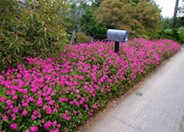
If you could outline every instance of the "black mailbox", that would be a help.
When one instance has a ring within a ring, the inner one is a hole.
[[[107,31],[107,40],[114,41],[115,43],[115,52],[117,52],[118,54],[119,48],[119,42],[124,42],[128,41],[128,31],[124,30],[109,29]]]

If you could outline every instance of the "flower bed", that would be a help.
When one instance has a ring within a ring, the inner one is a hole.
[[[91,42],[91,44],[83,44],[73,47],[67,46],[65,52],[61,53],[61,56],[57,58],[51,58],[45,59],[39,58],[26,58],[26,68],[19,64],[16,69],[10,69],[6,72],[1,71],[0,78],[0,131],[8,131],[43,132],[48,131],[52,132],[73,131],[81,124],[82,124],[91,116],[101,108],[105,107],[109,100],[120,95],[125,92],[152,70],[156,67],[165,59],[177,52],[180,48],[179,44],[171,40],[161,40],[149,41],[142,39],[135,39],[127,43],[121,44],[119,54],[114,53],[113,48],[114,44],[107,42]]]

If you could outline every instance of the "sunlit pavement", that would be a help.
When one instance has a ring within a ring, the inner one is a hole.
[[[85,125],[78,131],[83,132],[184,132],[184,46],[178,53],[169,59],[165,62],[156,70],[149,76],[145,79],[141,85],[129,95],[124,99],[112,110],[106,113],[102,116],[96,120],[91,120],[90,125]]]

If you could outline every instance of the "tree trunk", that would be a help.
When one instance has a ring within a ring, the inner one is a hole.
[[[75,45],[77,36],[76,33],[75,29],[74,31],[73,29],[72,36],[72,45]]]
[[[174,13],[172,27],[174,28],[176,24],[177,13],[178,11],[179,0],[176,0]]]

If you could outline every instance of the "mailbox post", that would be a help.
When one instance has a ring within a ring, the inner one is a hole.
[[[115,43],[115,52],[118,53],[119,49],[119,42],[124,42],[128,41],[128,31],[124,30],[109,29],[108,28],[107,35],[107,40],[114,41]]]
[[[118,53],[119,51],[119,42],[115,42],[115,52]]]

